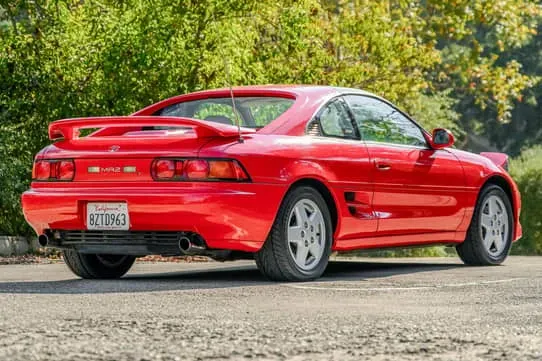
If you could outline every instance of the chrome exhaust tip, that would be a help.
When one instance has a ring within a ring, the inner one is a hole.
[[[186,236],[182,236],[179,238],[178,245],[180,250],[183,254],[188,255],[194,255],[203,254],[207,248],[194,244],[190,238]]]
[[[183,236],[179,238],[179,249],[184,253],[188,252],[191,248],[192,244],[191,240],[187,237],[185,236]]]
[[[42,247],[46,247],[48,244],[49,243],[48,236],[44,234],[43,234],[38,237],[38,244]]]

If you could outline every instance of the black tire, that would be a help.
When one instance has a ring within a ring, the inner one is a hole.
[[[131,256],[109,255],[83,254],[73,250],[63,250],[63,259],[66,264],[74,274],[84,279],[116,279],[122,277],[132,266],[135,261],[135,257]]]
[[[468,265],[477,266],[500,265],[506,258],[511,248],[513,235],[515,230],[514,227],[513,209],[509,198],[502,188],[496,185],[488,185],[483,188],[480,193],[467,234],[466,240],[456,247],[457,252],[462,261]],[[486,201],[490,196],[496,196],[501,200],[505,207],[507,212],[509,228],[508,237],[505,241],[504,248],[496,255],[489,252],[483,241],[481,227],[481,218],[482,208]]]
[[[266,278],[276,281],[306,281],[316,279],[322,275],[326,268],[330,257],[333,235],[331,216],[326,203],[321,194],[312,187],[305,186],[301,186],[291,190],[285,197],[281,205],[270,233],[265,243],[259,252],[256,253],[254,257],[257,265],[260,271]],[[287,231],[290,215],[294,207],[299,201],[305,199],[309,200],[315,203],[321,211],[325,226],[325,245],[320,259],[312,269],[308,270],[304,270],[299,267],[294,260],[289,248],[290,246],[287,237]]]

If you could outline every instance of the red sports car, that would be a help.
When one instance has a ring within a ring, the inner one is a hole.
[[[506,171],[507,156],[499,153],[472,154],[452,148],[455,139],[447,129],[436,129],[429,133],[407,115],[384,99],[360,90],[321,86],[255,86],[204,91],[173,97],[143,109],[130,116],[69,119],[53,122],[49,127],[49,138],[55,141],[36,155],[31,188],[21,196],[25,217],[38,234],[40,245],[63,249],[65,262],[76,275],[85,278],[117,278],[126,273],[137,257],[152,254],[166,255],[199,254],[218,259],[254,258],[261,272],[272,280],[302,281],[318,278],[324,272],[332,251],[442,244],[455,246],[462,260],[469,265],[492,265],[504,262],[513,241],[521,237],[519,191]]]

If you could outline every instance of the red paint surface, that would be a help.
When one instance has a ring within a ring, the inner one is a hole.
[[[237,142],[237,129],[233,126],[182,118],[152,116],[158,109],[181,101],[230,96],[227,89],[198,92],[168,99],[146,108],[129,117],[95,118],[54,122],[49,129],[51,137],[63,135],[67,138],[48,146],[37,155],[37,159],[75,159],[75,179],[70,182],[33,182],[30,190],[22,194],[24,216],[39,235],[46,229],[85,230],[86,203],[97,201],[127,202],[132,230],[191,231],[199,233],[211,248],[257,251],[266,239],[284,195],[294,183],[308,179],[318,181],[329,190],[337,211],[334,250],[346,250],[437,243],[458,243],[463,241],[481,187],[493,177],[499,177],[509,183],[514,208],[515,240],[522,236],[519,221],[520,197],[516,185],[506,172],[488,158],[454,149],[433,150],[354,140],[303,136],[307,124],[318,109],[330,99],[341,94],[336,89],[328,87],[263,86],[236,88],[236,96],[280,96],[295,99],[293,106],[269,125],[257,131],[243,129],[244,143]],[[229,158],[239,161],[250,176],[250,182],[222,182],[154,181],[151,175],[151,162],[157,157]],[[159,124],[191,127],[186,131],[174,133],[165,131],[141,132],[141,126]],[[99,127],[106,126],[89,137],[77,138],[79,127]],[[89,167],[99,167],[108,170],[97,174],[88,172]],[[124,167],[136,167],[135,173],[115,172]],[[346,200],[345,192],[353,193],[353,198]]]

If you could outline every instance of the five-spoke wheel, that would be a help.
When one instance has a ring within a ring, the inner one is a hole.
[[[482,234],[480,236],[487,251],[493,256],[499,256],[506,248],[510,226],[509,221],[508,212],[504,203],[498,195],[490,195],[484,202],[480,216],[480,225],[479,230]]]
[[[280,208],[271,232],[263,247],[255,256],[256,263],[263,274],[270,279],[275,280],[302,281],[316,279],[323,273],[327,265],[331,251],[332,237],[332,224],[329,209],[322,195],[312,187],[303,186],[292,189],[286,196]]]
[[[321,210],[315,202],[309,199],[301,199],[295,205],[290,213],[288,225],[287,236],[290,254],[299,268],[307,271],[312,269],[319,263],[326,245],[326,227]]]
[[[483,188],[480,194],[465,242],[457,246],[456,248],[460,257],[466,264],[473,265],[494,265],[502,263],[507,256],[511,246],[514,228],[513,217],[513,213],[510,201],[506,193],[498,186],[494,185],[490,185]]]

